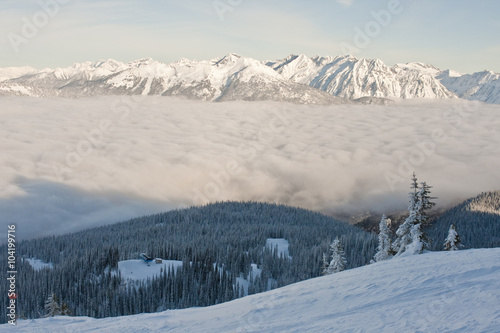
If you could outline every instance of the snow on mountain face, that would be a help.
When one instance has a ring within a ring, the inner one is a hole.
[[[16,67],[0,68],[0,82],[5,81],[12,78],[16,78],[27,74],[35,73],[37,70],[31,67],[25,66],[23,67]]]
[[[388,98],[450,98],[455,96],[492,103],[500,103],[500,84],[499,75],[488,71],[465,76],[449,71],[441,71],[436,67],[421,63],[396,64],[390,68],[380,60],[360,59],[350,56],[324,57],[315,56],[311,58],[304,55],[292,55],[282,60],[263,62],[231,53],[223,57],[205,61],[182,59],[168,65],[147,57],[126,64],[111,59],[77,64],[66,68],[46,69],[38,71],[28,67],[0,69],[0,95],[11,95],[75,97],[102,95],[154,95],[179,96],[206,101],[267,100],[322,104],[341,103],[348,99],[365,104],[388,104]]]
[[[208,101],[253,100],[270,100],[325,104],[339,102],[338,98],[312,88],[284,80],[281,75],[259,61],[234,54],[229,54],[223,57],[207,61],[192,61],[185,59],[169,64],[158,62],[150,58],[141,59],[125,64],[111,60],[76,64],[68,68],[44,71],[31,75],[25,75],[0,84],[0,94],[13,95],[76,97],[98,95],[151,95],[180,96]]]
[[[449,90],[453,92],[458,96],[465,99],[482,101],[488,103],[500,104],[500,74],[488,71],[477,72],[473,74],[458,75],[448,70],[439,73],[436,77]]]
[[[449,98],[454,96],[433,76],[440,70],[428,65],[417,63],[389,67],[379,60],[358,59],[352,56],[322,57],[317,56],[310,58],[303,55],[292,55],[287,58],[273,62],[268,62],[267,65],[272,67],[286,78],[292,81],[317,88],[336,96],[352,99],[367,97],[396,98]]]
[[[500,332],[500,278],[499,248],[444,252],[434,252],[389,260],[323,277],[308,280],[281,288],[209,307],[173,310],[157,313],[99,319],[61,316],[34,320],[19,320],[15,332],[163,332],[333,332]]]

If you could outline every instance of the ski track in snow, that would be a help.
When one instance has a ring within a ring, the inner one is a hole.
[[[111,223],[146,214],[218,200],[251,200],[283,203],[326,212],[375,210],[380,213],[406,209],[410,173],[415,170],[420,180],[432,185],[439,205],[447,205],[484,191],[500,189],[500,130],[500,106],[458,100],[401,102],[388,106],[337,105],[317,106],[267,102],[242,102],[208,103],[164,97],[101,97],[81,99],[6,97],[0,99],[0,133],[2,153],[0,157],[0,220],[3,224],[0,233],[5,233],[7,224],[17,223],[17,237],[30,237],[69,232]],[[399,177],[392,191],[385,179],[386,172]],[[441,130],[445,142],[432,142],[433,130]],[[196,198],[195,190],[202,192],[205,198]],[[420,149],[428,149],[424,156]]]
[[[204,308],[193,308],[181,310],[171,310],[159,313],[100,319],[81,317],[60,317],[19,321],[15,332],[218,332],[419,332],[500,332],[500,248],[447,252],[434,252],[393,259],[323,277],[312,279],[267,292]]]

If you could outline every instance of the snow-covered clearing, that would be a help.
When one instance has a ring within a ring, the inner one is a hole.
[[[288,240],[281,238],[268,238],[266,241],[266,247],[274,251],[277,249],[277,255],[280,256],[291,259],[291,257],[289,254],[288,247],[289,249],[289,244]]]
[[[283,203],[315,210],[339,213],[341,209],[361,211],[372,210],[383,212],[406,209],[410,174],[415,169],[419,178],[434,186],[433,194],[439,197],[440,205],[500,188],[500,106],[456,100],[399,102],[388,106],[337,105],[325,106],[295,105],[287,103],[246,102],[207,103],[163,97],[122,97],[59,99],[13,97],[0,98],[0,221],[6,225],[0,228],[0,234],[7,230],[6,224],[17,222],[17,237],[33,237],[74,231],[183,206],[223,200],[251,200]]]
[[[36,270],[40,270],[46,268],[53,268],[53,264],[51,263],[47,263],[39,259],[33,258],[24,258],[23,260],[27,262]]]
[[[244,295],[248,295],[249,280],[255,280],[253,279],[260,277],[262,272],[262,269],[258,268],[257,264],[252,263],[251,265],[251,269],[247,277],[245,278],[241,277],[241,276],[236,278],[236,283],[238,287],[239,288],[243,288]]]
[[[500,332],[500,248],[447,252],[435,252],[384,261],[371,265],[305,281],[267,292],[246,297],[212,307],[175,310],[152,314],[100,319],[81,317],[58,317],[34,320],[19,321],[16,332],[234,332],[441,332]]]
[[[122,279],[127,280],[145,280],[148,278],[152,278],[161,274],[162,270],[168,272],[170,269],[170,267],[177,269],[182,266],[182,261],[170,260],[162,260],[162,263],[158,263],[158,264],[153,261],[147,265],[143,260],[137,259],[118,261],[118,268],[121,274]]]

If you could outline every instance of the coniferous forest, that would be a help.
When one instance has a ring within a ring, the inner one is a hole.
[[[329,252],[331,243],[338,237],[347,269],[369,264],[375,253],[378,241],[377,235],[319,213],[281,205],[251,202],[222,202],[136,218],[128,221],[65,235],[26,240],[18,243],[18,307],[20,318],[37,318],[46,315],[47,298],[56,297],[67,314],[100,318],[216,304],[244,296],[268,290],[322,275],[324,271],[325,254]],[[453,223],[461,238],[460,248],[500,247],[500,191],[488,192],[467,200],[444,213],[425,229],[429,238],[431,250],[443,250],[443,243]],[[122,277],[118,268],[118,261],[138,259],[141,252],[162,259],[183,261],[179,269],[167,268],[155,277],[142,280],[129,280]],[[289,256],[265,246],[267,238],[285,238],[289,244]],[[37,258],[53,266],[35,270],[24,258]],[[262,271],[255,278],[251,277],[252,265]],[[249,280],[246,290],[238,281],[239,277]],[[7,294],[6,284],[0,284],[0,292]],[[0,302],[0,311],[6,311],[6,302]],[[1,256],[0,264],[6,266],[6,258]]]
[[[431,244],[431,250],[442,250],[444,240],[447,236],[449,228],[453,223],[461,237],[461,249],[474,248],[487,248],[500,247],[500,191],[483,192],[476,197],[467,200],[449,210],[442,215],[426,230],[430,238],[433,240]]]
[[[172,211],[160,214],[136,218],[129,221],[70,234],[23,241],[18,243],[19,257],[40,259],[51,264],[53,268],[33,269],[30,264],[20,258],[18,264],[18,300],[20,317],[35,318],[45,315],[44,304],[53,293],[66,305],[72,315],[98,317],[118,316],[196,306],[206,306],[231,300],[244,295],[243,288],[235,281],[239,277],[248,277],[252,263],[262,270],[259,276],[249,281],[248,294],[256,293],[322,275],[321,262],[323,253],[327,252],[331,243],[337,236],[345,248],[346,269],[366,265],[374,255],[378,237],[355,227],[315,212],[275,204],[227,202]],[[159,276],[141,281],[131,281],[122,278],[117,268],[119,260],[136,259],[143,252],[159,258],[183,261],[182,268],[164,270]],[[280,256],[278,252],[265,246],[267,238],[285,238],[289,243],[289,257]],[[5,312],[6,303],[1,301],[0,310]],[[6,265],[5,258],[1,257],[1,265]]]

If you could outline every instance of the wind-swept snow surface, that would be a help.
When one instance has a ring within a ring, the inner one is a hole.
[[[210,307],[168,311],[160,313],[102,319],[59,317],[19,322],[16,332],[225,332],[432,332],[500,332],[500,248],[447,252],[437,252],[394,259],[339,273],[306,281],[278,289]]]
[[[500,189],[500,106],[460,100],[424,101],[407,101],[387,106],[338,105],[322,106],[295,105],[290,103],[246,102],[211,103],[181,100],[169,97],[139,96],[135,97],[104,97],[74,100],[18,97],[0,98],[0,211],[1,233],[7,230],[6,224],[17,223],[18,237],[40,236],[74,231],[180,207],[225,200],[276,202],[329,213],[343,210],[347,213],[370,210],[380,212],[405,209],[409,180],[414,169],[420,178],[433,185],[440,205],[454,203],[455,199],[463,200],[484,191]]]

